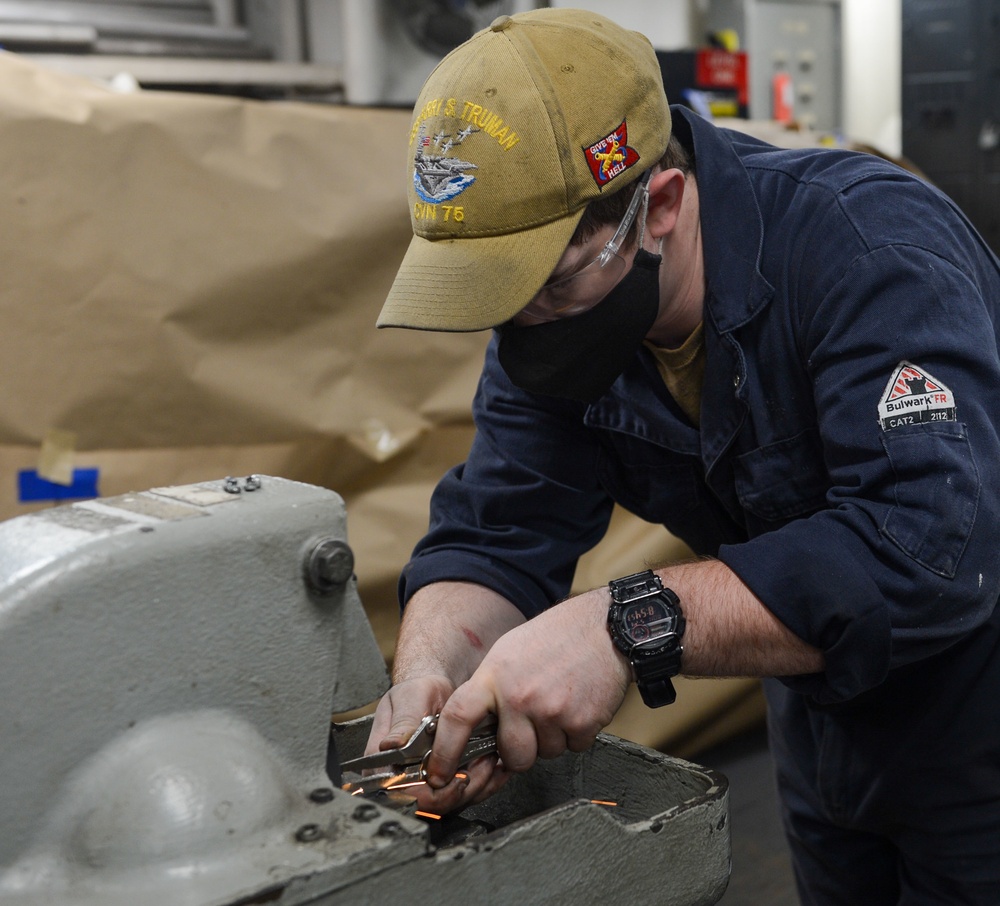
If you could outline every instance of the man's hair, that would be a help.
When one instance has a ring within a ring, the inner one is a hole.
[[[610,195],[597,198],[588,204],[569,245],[580,245],[586,242],[604,225],[621,223],[635,190],[630,187]],[[686,175],[692,174],[695,170],[694,158],[682,144],[675,135],[671,135],[667,148],[658,163],[663,170],[679,168]],[[625,241],[625,247],[635,243],[638,226],[638,217],[631,227]]]

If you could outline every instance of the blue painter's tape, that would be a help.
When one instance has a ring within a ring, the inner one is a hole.
[[[51,482],[40,477],[36,470],[21,470],[18,475],[18,499],[20,503],[90,498],[99,497],[98,488],[99,470],[96,468],[74,469],[72,483],[68,486]]]

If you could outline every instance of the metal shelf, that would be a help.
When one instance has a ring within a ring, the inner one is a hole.
[[[343,89],[343,74],[340,65],[244,60],[221,60],[161,57],[57,54],[24,54],[29,58],[51,68],[92,78],[108,80],[121,73],[130,73],[142,86],[175,85],[207,85],[234,86],[253,85],[332,92]]]

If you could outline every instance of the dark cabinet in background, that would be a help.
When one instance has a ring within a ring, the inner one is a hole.
[[[902,0],[902,134],[903,154],[917,165],[962,208],[996,253],[1000,253],[1000,0]]]

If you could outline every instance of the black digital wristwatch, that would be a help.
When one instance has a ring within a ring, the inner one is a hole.
[[[640,694],[645,704],[651,708],[672,704],[677,696],[670,678],[679,674],[683,649],[681,642],[685,627],[685,621],[677,595],[663,584],[651,570],[610,581],[609,585],[612,601],[608,614],[608,627],[615,645],[628,658],[634,669]]]

